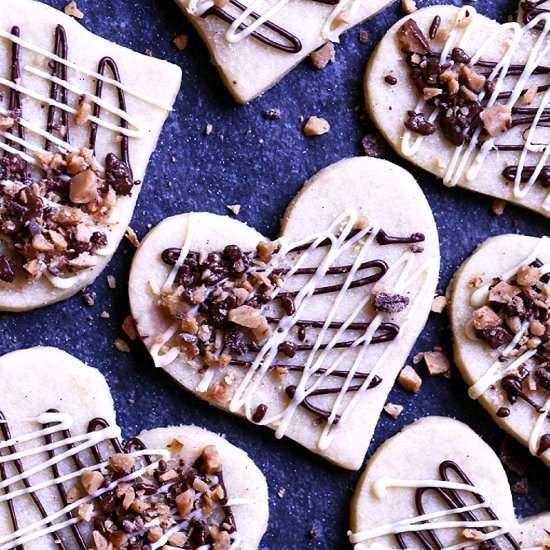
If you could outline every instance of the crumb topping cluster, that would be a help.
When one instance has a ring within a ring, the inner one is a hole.
[[[182,548],[189,550],[207,547],[217,550],[227,550],[231,545],[236,528],[233,516],[227,504],[228,500],[222,476],[222,460],[215,446],[211,445],[204,448],[201,455],[191,466],[182,459],[162,460],[157,468],[148,470],[132,481],[120,482],[115,489],[100,496],[91,503],[81,505],[78,510],[79,517],[93,526],[92,536],[95,550],[126,549],[133,550],[150,549],[151,545],[165,539],[164,549]],[[85,471],[80,481],[85,493],[93,496],[98,490],[117,480],[132,474],[137,465],[135,459],[127,454],[119,453],[111,456],[106,471]],[[182,448],[182,443],[176,439],[169,446],[176,451]]]
[[[134,182],[129,166],[112,153],[106,156],[105,167],[100,166],[92,150],[83,148],[79,151],[68,153],[56,152],[37,154],[36,158],[44,174],[38,179],[32,176],[25,161],[19,155],[5,155],[0,160],[0,282],[9,284],[13,282],[20,268],[29,280],[36,281],[46,273],[56,276],[66,276],[94,266],[98,262],[95,253],[108,245],[107,236],[101,227],[107,224],[119,197],[130,194],[134,186],[140,182]]]

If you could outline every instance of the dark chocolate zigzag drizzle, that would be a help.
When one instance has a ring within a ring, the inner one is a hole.
[[[539,7],[547,0],[538,0],[534,1],[530,0],[523,0],[520,5],[520,6],[523,11],[523,22],[526,24],[530,23],[534,18],[543,13],[550,13],[550,8],[543,8]],[[542,22],[537,25],[534,28],[542,30],[543,26]]]
[[[47,131],[51,133],[57,131],[62,139],[70,144],[70,134],[69,113],[60,109],[60,121],[56,121],[57,108],[53,105],[48,106]],[[55,31],[54,54],[67,60],[68,52],[68,41],[65,29],[62,25],[58,25]],[[17,118],[22,116],[22,109],[21,94],[16,90],[10,90],[9,109],[15,116],[19,137],[24,138],[23,127],[17,123]],[[120,72],[116,63],[111,57],[104,57],[98,63],[97,72],[103,76],[108,68],[117,82],[121,82]],[[14,82],[21,77],[20,62],[20,46],[13,41],[12,48],[11,80]],[[66,105],[68,104],[68,89],[52,81],[50,89],[50,98]],[[120,158],[127,166],[131,173],[129,153],[129,138],[120,132]],[[60,62],[51,59],[50,64],[52,76],[67,81],[67,66]],[[90,122],[89,148],[95,151],[98,127],[96,123]],[[127,112],[125,92],[117,86],[118,106],[122,111]],[[95,94],[101,98],[103,93],[104,83],[101,79],[97,79]],[[94,104],[93,115],[99,118],[101,110],[98,104]],[[12,27],[12,35],[19,37],[21,33],[19,27]],[[120,124],[122,128],[128,128],[128,122],[120,118]],[[46,137],[45,144],[45,149],[50,151],[51,143]],[[20,150],[25,151],[22,145]]]
[[[361,277],[353,281],[348,288],[357,288],[377,282],[385,275],[388,269],[387,263],[379,258],[361,264],[360,270],[376,268],[377,272],[371,275]],[[375,238],[379,245],[384,246],[395,244],[415,244],[425,241],[425,236],[421,233],[414,233],[407,237],[402,237],[390,235],[381,229],[377,234]],[[342,387],[331,387],[316,390],[307,398],[300,403],[302,407],[325,420],[329,419],[331,412],[316,406],[311,402],[311,398],[340,392]],[[394,323],[385,322],[380,324],[369,344],[385,343],[394,340],[399,333],[400,327]],[[181,248],[170,248],[164,250],[161,255],[163,262],[169,265],[175,265],[181,252]],[[324,321],[300,319],[294,324],[302,331],[309,327],[321,329],[324,325]],[[304,365],[290,365],[282,363],[271,364],[268,370],[286,369],[287,371],[302,372],[306,369]],[[360,383],[351,385],[346,391],[355,392],[361,390],[362,382],[368,378],[369,373],[356,373],[351,381]],[[344,285],[340,283],[315,289],[314,295],[326,294],[340,291]],[[327,271],[328,276],[347,273],[351,270],[351,265],[330,267]],[[350,331],[365,331],[371,323],[367,322],[354,322],[346,328]],[[309,344],[292,344],[292,357],[296,352],[312,350],[313,346]],[[229,364],[236,367],[249,368],[252,362],[232,358]],[[348,348],[354,346],[355,340],[347,340],[336,343],[333,347],[337,349]],[[314,274],[318,268],[312,267],[297,269],[293,275]],[[296,296],[297,292],[280,293],[274,300],[291,300]],[[330,377],[345,378],[349,375],[349,371],[339,370],[331,373]],[[382,382],[382,378],[374,376],[367,389],[375,388]],[[290,385],[284,389],[288,397],[292,399],[296,390],[295,386]],[[298,252],[306,250],[309,244],[293,247],[289,252]],[[267,316],[267,321],[271,324],[277,324],[281,321],[280,317]],[[329,324],[329,329],[339,329],[344,323],[336,321]],[[288,273],[289,269],[274,269],[273,273],[283,275]],[[345,239],[348,240],[357,235],[360,230],[352,230]],[[319,247],[330,246],[330,239],[319,242]],[[339,422],[340,416],[336,415],[333,421],[334,425]],[[323,374],[327,370],[319,368],[318,373]],[[318,349],[325,349],[327,344],[322,344]],[[263,417],[265,412],[258,417],[258,423]]]
[[[90,547],[85,541],[83,533],[77,522],[64,528],[62,532],[67,535],[72,534],[71,538],[62,540],[59,535],[61,531],[57,531],[43,537],[49,536],[60,550],[86,550]],[[131,438],[123,446],[118,439],[114,438],[101,443],[111,447],[113,453],[130,453],[134,451],[146,449],[145,444],[138,438]],[[44,504],[35,491],[28,494],[43,519],[49,516]],[[10,518],[14,532],[23,527],[19,524],[13,500],[8,500],[7,504]],[[12,437],[8,422],[4,414],[0,410],[0,432],[4,440],[8,440]],[[88,433],[103,429],[109,426],[108,422],[102,418],[93,418],[88,425]],[[224,522],[231,526],[230,532],[234,532],[236,528],[235,519],[230,506],[224,506]],[[96,464],[103,463],[106,459],[100,448],[100,444],[91,446],[91,453]],[[69,505],[68,494],[65,486],[61,481],[55,484],[64,507]],[[54,442],[54,438],[56,434],[61,434],[63,440],[72,437],[71,430],[61,430],[55,434],[46,434],[44,438],[46,445]],[[90,464],[84,463],[78,453],[73,455],[70,459],[78,472]],[[6,468],[6,463],[0,463],[0,479],[4,481],[9,478]],[[25,471],[21,460],[12,460],[19,475]],[[50,466],[55,480],[61,476],[58,463]],[[225,499],[227,503],[227,493],[221,471],[218,475],[219,483],[226,495]],[[97,499],[100,505],[109,498],[110,493],[106,493]],[[25,478],[21,482],[27,488],[32,488],[29,478]],[[14,455],[17,451],[14,445],[8,447],[8,453]],[[46,451],[50,459],[55,457],[55,450]],[[69,520],[76,517],[73,510],[67,514]],[[145,455],[144,459],[147,464],[151,464],[150,457]],[[48,413],[59,413],[57,409],[48,409]],[[25,550],[24,545],[17,545],[16,550]],[[10,486],[3,489],[6,494],[10,494]],[[74,448],[74,444],[68,443],[67,449]],[[44,427],[51,427],[53,424],[45,424]],[[55,525],[48,522],[47,527]],[[1,450],[0,456],[4,457]]]
[[[425,55],[432,60],[440,59],[441,53],[432,50],[429,41],[424,35],[413,19],[407,31],[414,33],[414,37],[423,52],[415,52],[421,55]],[[526,107],[513,107],[512,112],[512,127],[532,124],[538,109]],[[526,1],[522,3],[531,5],[522,7],[526,9],[525,17],[530,17],[529,21],[541,13],[550,13],[549,9],[540,8],[536,7],[541,4],[543,0],[536,2]],[[550,187],[550,165],[545,165],[538,175],[537,180],[543,187]],[[459,48],[453,48],[451,58],[456,62],[468,64],[470,59],[466,53]],[[505,151],[523,151],[525,144],[512,144],[493,144],[495,149]],[[514,182],[518,167],[513,165],[506,167],[501,174],[508,181]],[[511,64],[507,69],[506,76],[519,76],[526,67],[521,64]],[[536,166],[525,165],[522,172],[521,181],[526,182],[534,173]],[[493,61],[480,60],[472,65],[479,68],[493,69],[498,63]],[[544,126],[550,124],[550,108],[544,110],[537,126]],[[550,75],[550,66],[541,65],[536,67],[532,74],[537,75]],[[436,17],[432,23],[429,35],[433,39],[436,33],[431,31],[438,28],[440,21]],[[510,98],[513,91],[505,91],[498,94],[497,100]],[[545,93],[550,87],[550,83],[537,86],[537,93]],[[466,135],[466,140],[470,139],[475,129],[471,126]],[[480,72],[483,76],[488,77],[489,73]],[[488,98],[491,94],[487,94],[481,104]],[[528,93],[526,88],[521,95]],[[479,142],[475,145],[480,146],[483,142]],[[416,53],[412,51],[408,54]]]
[[[428,487],[416,489],[415,502],[418,515],[427,514],[424,504],[424,494],[431,492],[435,493],[450,509],[465,507],[466,503],[460,495],[460,491],[448,488]],[[414,547],[419,543],[421,548],[429,550],[441,550],[445,547],[434,530],[429,529],[422,531],[394,535],[401,550],[412,547],[406,544],[405,537],[410,537],[416,539]],[[458,477],[460,482],[468,485],[475,486],[460,466],[451,460],[447,460],[440,464],[439,469],[441,481],[455,481],[449,476]],[[483,550],[497,550],[502,547],[493,539],[480,544],[479,548]],[[480,521],[474,512],[465,512],[456,514],[462,521]],[[502,535],[514,550],[520,550],[521,546],[510,533]],[[499,520],[497,516],[489,506],[483,510],[490,520]],[[484,503],[483,498],[479,495],[472,495],[480,504]],[[479,528],[484,533],[489,533],[489,528]]]
[[[282,39],[282,43],[270,37],[266,34],[258,31],[251,32],[250,36],[264,44],[280,51],[293,54],[302,51],[302,44],[299,38],[282,27],[267,19],[260,27],[264,27]],[[213,5],[200,16],[205,19],[210,16],[215,17],[231,25],[238,17],[229,13],[226,9]],[[231,4],[243,13],[248,7],[238,0],[229,0]],[[337,5],[340,0],[313,0],[317,2],[329,5]],[[262,16],[256,12],[251,12],[250,18],[256,20]],[[249,26],[243,22],[239,27],[240,31],[244,30]]]

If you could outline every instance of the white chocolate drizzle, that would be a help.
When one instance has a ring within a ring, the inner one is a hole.
[[[528,350],[516,357],[512,356],[514,351],[523,337],[529,330],[529,321],[524,321],[519,331],[515,333],[511,342],[498,352],[498,357],[478,380],[470,386],[468,393],[469,397],[476,400],[483,396],[487,390],[507,376],[516,373],[520,367],[527,367],[530,359],[537,354],[537,349]],[[508,282],[515,277],[521,267],[530,265],[536,260],[545,247],[550,246],[550,238],[544,236],[539,240],[531,253],[523,260],[508,270],[500,277],[502,281]],[[528,444],[531,454],[536,455],[537,453],[544,424],[547,419],[547,415],[550,410],[550,399],[548,399],[544,406],[536,413],[537,417],[531,432]],[[490,284],[485,284],[473,292],[470,302],[473,307],[478,308],[485,304],[488,298]],[[541,275],[550,273],[550,262],[540,267]]]
[[[499,519],[475,520],[452,519],[448,517],[480,510],[487,510],[490,506],[490,495],[484,490],[468,484],[449,481],[435,480],[403,480],[388,478],[377,479],[373,484],[372,491],[376,498],[381,499],[388,497],[391,488],[408,488],[412,489],[437,488],[464,492],[474,497],[479,497],[482,501],[419,515],[356,533],[348,532],[351,544],[356,544],[355,549],[380,548],[384,546],[367,546],[363,544],[373,539],[380,537],[433,530],[433,531],[453,529],[457,530],[490,528],[489,532],[484,533],[480,531],[480,538],[476,540],[476,543],[495,539],[510,532],[508,522]],[[443,550],[458,550],[472,546],[472,541],[466,541],[445,547]]]
[[[543,25],[536,32],[540,33],[531,50],[522,72],[515,81],[509,98],[503,105],[511,109],[517,105],[537,67],[546,63],[550,55],[550,14],[542,13],[523,27],[515,22],[502,24],[487,37],[472,57],[469,64],[473,66],[479,61],[487,48],[503,35],[509,36],[505,44],[506,50],[491,71],[487,79],[494,81],[495,87],[484,107],[490,107],[496,104],[508,78],[508,71],[525,38],[534,35],[535,26]],[[534,186],[550,155],[550,143],[536,143],[536,132],[541,118],[550,104],[550,89],[542,95],[533,121],[524,136],[525,142],[519,157],[513,188],[513,196],[517,199],[525,198]],[[489,154],[494,151],[497,138],[489,136],[478,149],[477,142],[483,128],[477,127],[467,143],[453,149],[452,157],[445,169],[443,180],[446,186],[456,186],[463,175],[469,181],[473,181],[477,178]],[[449,56],[453,47],[467,48],[472,29],[472,23],[477,12],[469,5],[460,9],[455,19],[454,25],[442,50],[440,63],[452,63]],[[405,156],[410,157],[417,153],[426,138],[422,136],[413,136],[413,132],[407,129],[403,133],[401,144],[401,151]],[[533,172],[526,182],[521,181],[528,158],[537,160]],[[433,124],[439,116],[439,108],[434,108],[426,119]],[[415,111],[420,112],[428,105],[421,99],[415,107]],[[543,203],[543,207],[550,212],[550,192]],[[486,92],[482,90],[478,95],[479,102],[486,96]],[[461,38],[457,42],[457,35],[462,32]]]
[[[335,219],[329,228],[292,243],[283,237],[277,240],[275,258],[292,263],[283,278],[286,282],[307,263],[312,254],[322,251],[324,256],[315,262],[316,270],[303,285],[294,298],[295,310],[292,315],[283,316],[259,351],[254,356],[241,381],[236,385],[229,406],[230,411],[243,414],[251,421],[254,414],[255,397],[259,388],[265,384],[270,368],[278,353],[279,345],[284,342],[329,270],[341,256],[352,249],[354,253],[352,265],[323,320],[323,325],[315,336],[312,348],[308,353],[294,395],[282,411],[254,423],[276,427],[276,437],[282,438],[286,433],[300,404],[321,386],[349,358],[349,370],[342,387],[337,393],[318,441],[319,450],[328,448],[339,426],[343,425],[375,378],[381,372],[388,357],[393,352],[393,342],[389,343],[363,380],[359,388],[350,399],[347,392],[357,374],[363,372],[365,355],[372,340],[383,319],[383,313],[376,313],[363,333],[353,341],[351,346],[340,350],[337,359],[330,355],[348,328],[365,309],[372,296],[368,291],[357,299],[357,304],[334,334],[329,333],[330,324],[335,320],[351,284],[374,243],[380,228],[379,222],[371,222],[352,234],[360,218],[358,210],[351,208]],[[377,284],[383,283],[385,291],[396,294],[406,293],[421,277],[425,279],[418,294],[412,297],[405,320],[400,322],[402,331],[411,318],[427,287],[426,283],[436,266],[434,259],[423,260],[416,254],[407,250],[390,266],[386,274]],[[178,347],[168,347],[169,340],[179,331],[175,322],[156,339],[150,349],[156,366],[167,366],[179,356]],[[181,252],[164,285],[172,284],[190,249],[192,237],[191,232],[193,214],[188,214],[185,237]],[[195,391],[203,393],[207,391],[214,376],[213,369],[206,369]],[[272,300],[285,291],[284,282],[282,287],[277,287],[269,293]],[[288,252],[301,247],[306,247],[294,260]],[[268,275],[272,267],[263,272]]]
[[[107,461],[67,471],[67,466],[73,459],[99,445],[120,438],[120,427],[108,425],[101,429],[67,437],[64,432],[72,427],[74,421],[71,415],[58,412],[47,412],[35,418],[10,421],[14,423],[21,422],[41,425],[41,427],[0,442],[0,451],[8,450],[7,454],[0,455],[0,465],[12,464],[14,461],[34,458],[35,465],[8,476],[0,481],[0,487],[4,492],[0,497],[0,503],[10,504],[29,495],[35,495],[40,491],[57,488],[65,484],[78,481],[86,471],[99,471],[109,466]],[[145,449],[128,453],[132,458],[150,457],[156,460],[100,488],[91,495],[87,495],[65,505],[59,503],[59,508],[40,519],[18,527],[13,532],[0,536],[0,550],[10,550],[53,533],[57,533],[79,522],[79,517],[73,517],[72,513],[82,505],[93,501],[102,495],[113,490],[119,485],[138,478],[148,470],[158,466],[158,461],[162,459],[167,460],[171,454],[165,449]],[[49,470],[63,465],[63,472],[58,475],[45,476]],[[58,437],[46,443],[37,442],[49,435]],[[25,443],[23,450],[13,452],[9,449]],[[15,490],[14,486],[23,481],[28,481],[28,485]],[[45,480],[33,483],[32,478],[39,475]],[[35,459],[44,456],[40,463]],[[62,450],[58,453],[47,454],[57,450]]]

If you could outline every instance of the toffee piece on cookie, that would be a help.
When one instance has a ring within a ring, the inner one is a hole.
[[[163,122],[171,109],[180,81],[180,70],[173,65],[132,52],[93,35],[63,13],[31,0],[5,0],[0,18],[0,46],[4,54],[0,57],[0,309],[15,310],[32,309],[70,296],[94,280],[116,249],[125,231],[138,194],[148,158],[154,147]],[[165,83],[160,92],[155,88],[159,80]]]

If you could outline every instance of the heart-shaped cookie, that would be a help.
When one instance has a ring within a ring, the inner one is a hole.
[[[456,363],[469,387],[469,395],[478,400],[500,426],[529,448],[532,454],[539,456],[546,464],[550,465],[550,355],[550,318],[548,314],[550,289],[548,274],[550,270],[550,240],[518,235],[505,235],[492,238],[483,243],[463,265],[455,276],[451,291],[451,317]]]
[[[194,426],[162,428],[148,431],[122,445],[109,390],[102,374],[56,348],[34,348],[10,353],[0,358],[0,375],[3,385],[0,402],[0,546],[3,550],[25,548],[40,550],[75,550],[119,548],[202,548],[206,547],[256,549],[266,528],[268,515],[267,488],[264,477],[248,456],[221,437]]]
[[[395,150],[406,159],[442,178],[446,185],[463,187],[512,202],[550,217],[550,134],[548,127],[550,108],[550,66],[550,12],[523,2],[522,6],[530,8],[520,15],[528,20],[527,25],[508,23],[502,25],[479,14],[471,7],[435,6],[424,8],[403,19],[391,28],[377,47],[369,63],[365,79],[366,105],[377,126]]]
[[[228,217],[204,213],[185,214],[166,219],[148,234],[134,257],[129,284],[131,308],[139,331],[157,366],[163,368],[184,387],[218,407],[275,430],[277,437],[287,436],[343,468],[356,469],[360,467],[388,392],[427,318],[438,278],[439,253],[437,232],[429,206],[416,182],[406,171],[384,160],[357,157],[334,164],[312,178],[289,206],[284,217],[280,239],[269,243],[256,230]]]
[[[67,298],[92,282],[106,265],[123,236],[130,220],[149,158],[179,89],[181,70],[174,65],[139,54],[93,35],[64,13],[32,0],[3,0],[0,24],[0,310],[17,311],[33,309]]]
[[[256,0],[217,2],[210,0],[175,0],[200,34],[209,49],[213,60],[230,92],[239,103],[247,103],[271,87],[311,53],[328,41],[337,42],[341,33],[382,11],[393,0]]]
[[[357,488],[352,502],[350,539],[356,550],[400,548],[430,549],[441,548],[458,550],[464,548],[502,548],[542,550],[550,544],[550,512],[519,521],[515,516],[509,484],[502,465],[493,451],[476,433],[459,421],[441,417],[429,417],[418,421],[384,443],[371,458]]]

